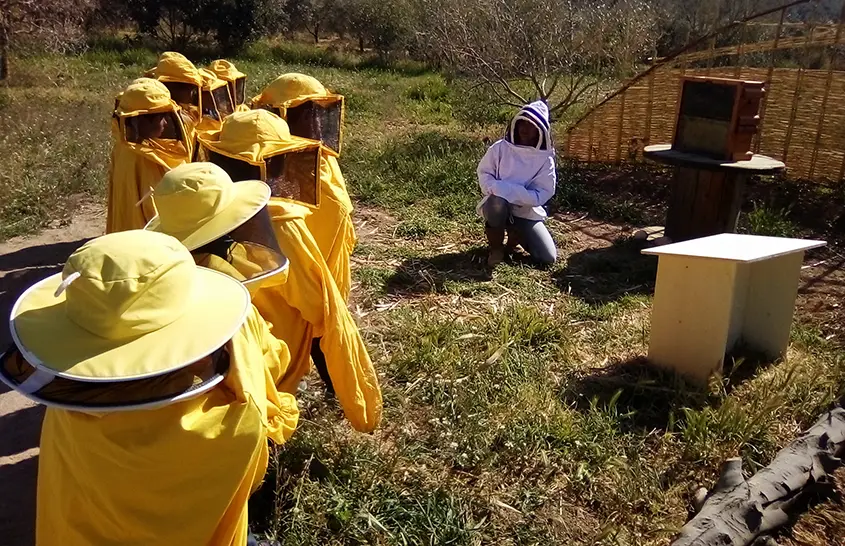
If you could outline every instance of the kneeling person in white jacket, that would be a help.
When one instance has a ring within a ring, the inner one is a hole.
[[[523,107],[508,125],[504,138],[492,144],[479,164],[477,171],[483,198],[476,209],[486,222],[486,232],[489,248],[488,264],[493,267],[501,263],[505,256],[504,237],[507,230],[509,249],[520,243],[535,261],[543,265],[549,265],[555,262],[557,253],[554,242],[544,223],[547,215],[543,206],[555,193],[556,179],[554,149],[551,139],[548,108],[545,102],[537,101]]]

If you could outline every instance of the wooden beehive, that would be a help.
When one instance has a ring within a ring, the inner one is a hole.
[[[698,154],[717,159],[738,161],[750,160],[753,154],[751,150],[753,139],[759,128],[760,120],[759,113],[761,100],[765,92],[764,83],[759,81],[745,81],[732,79],[701,77],[684,77],[672,149],[679,151]]]

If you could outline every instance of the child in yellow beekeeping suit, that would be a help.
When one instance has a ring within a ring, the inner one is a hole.
[[[35,540],[37,546],[111,544],[155,546],[188,545],[244,546],[248,537],[248,498],[263,480],[269,458],[268,439],[281,444],[290,437],[299,419],[295,398],[277,390],[270,370],[282,369],[289,353],[268,331],[252,306],[247,289],[231,277],[197,266],[188,250],[173,237],[148,231],[130,230],[93,239],[71,255],[63,271],[32,286],[15,304],[10,325],[16,345],[0,359],[0,380],[35,401],[47,405],[40,442]]]
[[[107,233],[141,228],[156,214],[153,202],[143,198],[159,181],[168,170],[190,160],[190,150],[179,114],[180,109],[171,98],[168,89],[154,79],[141,78],[129,85],[119,97],[112,126],[115,141],[112,153],[108,190]]]
[[[197,137],[206,136],[211,133],[219,131],[223,119],[234,111],[234,107],[231,101],[227,82],[221,79],[214,73],[206,69],[199,69],[203,79],[202,90],[202,118],[197,127]]]
[[[190,250],[197,264],[221,272],[242,282],[254,296],[261,287],[280,285],[286,282],[289,262],[278,246],[267,207],[271,192],[268,185],[258,180],[245,181],[235,185],[227,173],[216,164],[200,162],[182,165],[167,173],[155,189],[153,194],[158,214],[145,228],[175,237]],[[270,370],[275,383],[279,383],[287,371],[289,357],[282,362],[284,368]],[[258,320],[267,323],[259,316]]]
[[[322,206],[321,183],[330,172],[321,143],[291,136],[282,118],[263,110],[233,113],[224,120],[221,131],[210,139],[202,139],[200,155],[222,167],[235,180],[265,179],[273,191],[268,207],[279,247],[290,260],[288,280],[282,285],[260,289],[253,300],[264,318],[273,325],[272,333],[285,341],[291,352],[291,366],[279,384],[280,389],[293,393],[310,368],[310,358],[313,338],[325,356],[325,364],[315,361],[327,386],[333,389],[350,423],[359,431],[371,432],[381,419],[382,401],[378,379],[357,327],[306,223],[317,202]]]
[[[181,54],[176,52],[164,52],[159,58],[157,65],[148,71],[145,75],[156,79],[164,84],[170,92],[173,100],[182,108],[183,120],[186,130],[193,158],[197,127],[203,119],[203,113],[202,94],[203,78],[202,74],[191,61]]]
[[[348,301],[351,284],[350,258],[357,241],[351,216],[353,208],[337,159],[340,155],[344,109],[344,97],[331,93],[315,78],[303,74],[292,73],[281,76],[269,84],[252,102],[252,107],[270,110],[287,121],[291,134],[301,137],[321,141],[328,150],[328,160],[331,176],[324,179],[321,186],[321,205],[306,221],[330,269],[344,300]]]
[[[234,64],[227,60],[219,59],[214,61],[209,65],[209,69],[217,75],[217,77],[227,82],[232,103],[237,111],[242,111],[250,109],[246,104],[246,75],[237,69]]]

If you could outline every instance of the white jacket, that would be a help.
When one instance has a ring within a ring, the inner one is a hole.
[[[532,220],[544,220],[547,215],[543,206],[554,194],[556,187],[555,154],[550,135],[548,109],[544,102],[540,101],[525,105],[509,124],[505,137],[491,145],[479,164],[477,171],[480,186],[483,196],[477,207],[478,214],[491,194],[505,199],[510,203],[513,216]],[[535,147],[513,145],[515,125],[518,120],[526,120],[539,129],[541,137]]]

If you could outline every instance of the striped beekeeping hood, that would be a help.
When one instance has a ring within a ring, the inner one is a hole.
[[[513,144],[515,143],[515,136],[516,126],[519,121],[525,121],[537,128],[540,134],[540,138],[534,147],[539,150],[553,150],[553,146],[551,136],[548,105],[543,101],[536,101],[522,107],[509,124],[506,131],[505,140]]]

